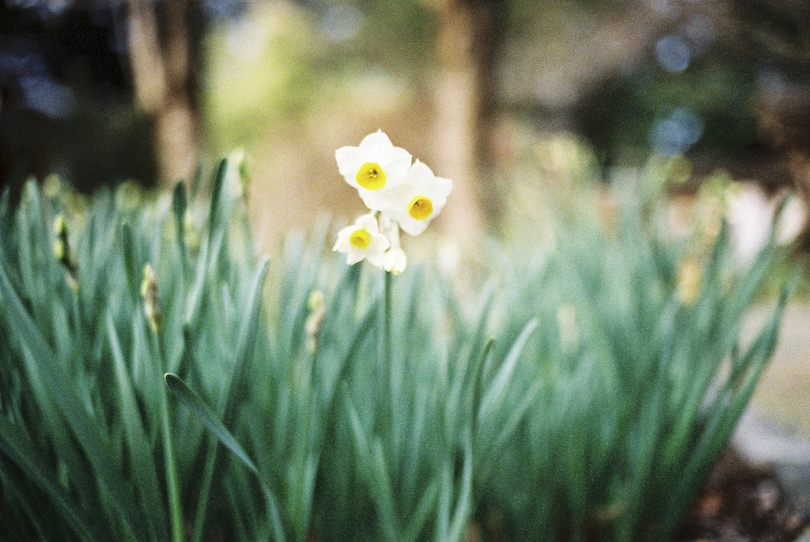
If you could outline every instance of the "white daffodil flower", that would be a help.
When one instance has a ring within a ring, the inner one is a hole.
[[[372,214],[361,215],[356,221],[355,224],[342,229],[338,233],[336,243],[332,250],[347,254],[347,264],[352,265],[365,259],[377,267],[382,267],[386,251],[390,246],[388,239],[379,232],[377,220]]]
[[[357,188],[360,196],[368,208],[374,211],[381,210],[385,202],[385,191],[403,180],[411,165],[412,155],[402,148],[394,146],[384,132],[380,130],[365,137],[357,147],[347,146],[337,149],[335,155],[340,173],[350,185]]]
[[[408,171],[404,179],[399,183],[385,191],[385,199],[382,211],[394,221],[398,222],[400,227],[410,235],[417,235],[424,231],[430,222],[442,209],[453,186],[452,180],[435,176],[431,169],[425,164],[416,160]]]

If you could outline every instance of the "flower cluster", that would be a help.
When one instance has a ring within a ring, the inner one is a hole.
[[[449,179],[435,176],[430,168],[418,160],[412,161],[412,156],[406,150],[394,146],[386,134],[379,130],[364,138],[358,147],[347,146],[336,150],[336,159],[340,173],[351,186],[355,187],[370,212],[359,217],[354,224],[340,230],[333,250],[347,254],[347,264],[354,264],[365,259],[374,265],[393,273],[400,273],[406,268],[407,258],[400,246],[399,235],[400,228],[410,235],[417,235],[423,232],[434,217],[441,211],[454,183]]]

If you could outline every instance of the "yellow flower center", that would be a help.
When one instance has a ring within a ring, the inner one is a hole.
[[[371,190],[380,190],[386,184],[386,175],[378,163],[364,163],[360,168],[356,175],[356,182],[362,187]]]
[[[433,212],[433,206],[431,200],[424,196],[415,196],[408,205],[408,214],[413,218],[417,220],[424,220],[430,217]]]
[[[371,239],[371,235],[365,230],[361,228],[352,233],[350,237],[350,244],[355,247],[361,249],[367,249],[369,245]]]

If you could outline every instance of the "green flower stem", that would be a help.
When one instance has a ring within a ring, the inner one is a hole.
[[[162,438],[164,450],[164,465],[167,484],[170,516],[171,520],[172,542],[184,542],[184,534],[179,483],[175,458],[174,445],[168,399],[168,389],[161,384],[161,402],[160,407]],[[154,330],[153,336],[155,341],[156,354],[162,367],[162,354],[159,330]]]
[[[392,294],[392,273],[385,271],[384,289],[385,287],[384,295],[383,336],[384,360],[387,367],[390,367],[391,359],[391,316]]]
[[[392,287],[393,273],[384,271],[384,290],[383,309],[382,332],[381,336],[384,378],[384,384],[387,388],[389,395],[393,394],[393,377],[391,347],[391,316],[392,294]],[[388,428],[393,421],[394,403],[389,400],[390,410],[387,412],[388,418],[384,427]]]

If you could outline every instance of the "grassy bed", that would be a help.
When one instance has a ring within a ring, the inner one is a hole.
[[[701,251],[646,228],[644,210],[629,208],[611,230],[581,217],[562,224],[549,245],[525,247],[505,268],[487,271],[471,293],[460,294],[452,279],[428,265],[412,265],[396,276],[362,263],[351,266],[326,251],[327,233],[293,238],[270,260],[254,252],[245,212],[238,164],[223,160],[213,173],[211,196],[204,198],[179,183],[173,194],[132,202],[123,191],[98,193],[83,212],[71,213],[64,194],[44,195],[32,182],[13,209],[7,193],[0,204],[0,495],[0,538],[12,540],[97,540],[461,541],[471,526],[497,519],[508,540],[669,540],[720,456],[773,350],[785,293],[750,343],[738,342],[743,315],[784,254],[772,238],[748,267],[733,266],[727,229],[723,227]]]

